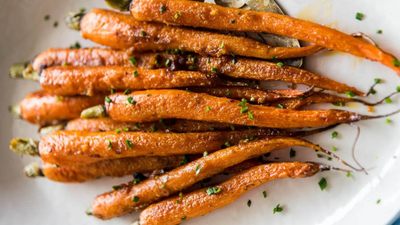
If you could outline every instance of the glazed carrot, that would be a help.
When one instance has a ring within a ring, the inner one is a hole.
[[[80,66],[132,66],[150,69],[157,69],[166,67],[171,70],[195,70],[207,73],[211,72],[212,68],[216,69],[218,73],[231,77],[267,81],[271,81],[275,80],[307,85],[340,92],[351,91],[358,95],[363,95],[365,94],[353,87],[332,80],[305,70],[287,66],[280,67],[275,63],[245,58],[224,56],[220,57],[216,57],[185,54],[169,53],[146,53],[134,54],[129,57],[122,51],[103,49],[93,49],[93,58],[88,49],[80,49],[76,50],[66,49],[50,49],[38,55],[34,61],[34,69],[38,64],[42,68],[35,71],[28,72],[31,65],[24,71],[25,77],[39,79],[40,72],[43,68],[47,68],[55,66],[61,66],[66,59],[69,65]],[[17,73],[22,73],[19,68]],[[80,57],[72,57],[74,56],[82,56]]]
[[[226,146],[233,145],[244,139],[251,139],[259,137],[276,136],[303,136],[311,134],[310,132],[288,132],[272,129],[250,129],[252,130],[221,132],[187,133],[154,133],[132,132],[96,132],[74,131],[59,131],[53,132],[45,136],[41,139],[38,147],[38,151],[44,162],[60,165],[75,165],[92,163],[107,159],[111,159],[142,156],[164,156],[190,154],[203,154],[204,151],[211,152],[221,149],[221,146]]]
[[[100,161],[95,163],[80,165],[60,166],[44,162],[35,162],[26,166],[24,170],[26,175],[30,177],[44,176],[53,181],[68,183],[88,181],[108,176],[113,177],[118,177],[132,175],[135,173],[145,173],[152,172],[153,170],[173,168],[178,167],[187,156],[166,156],[162,157],[158,156],[144,156],[142,157],[124,158]]]
[[[111,66],[97,67],[72,67],[69,66],[65,67],[61,66],[59,67],[54,67],[43,70],[41,74],[40,81],[41,86],[46,92],[64,96],[77,95],[86,95],[90,96],[101,93],[109,93],[112,88],[115,91],[152,89],[164,89],[181,87],[204,86],[231,85],[248,86],[243,82],[234,82],[228,81],[215,74],[190,71],[172,71],[165,69],[150,70],[132,67]]]
[[[212,4],[181,0],[133,0],[130,7],[131,13],[136,20],[141,21],[161,22],[169,24],[207,28],[219,30],[224,30],[250,32],[260,32],[271,33],[310,42],[330,49],[348,53],[358,57],[366,58],[373,61],[377,61],[391,68],[400,76],[400,63],[396,58],[373,45],[331,28],[300,19],[274,13],[260,12],[224,7]],[[224,49],[229,52],[231,49],[237,47],[225,44]],[[166,9],[162,14],[160,8],[164,6]],[[180,12],[178,18],[173,16]],[[233,19],[236,23],[230,23]]]
[[[347,111],[337,110],[323,110],[301,111],[271,107],[254,105],[250,105],[236,100],[211,96],[207,94],[189,92],[178,90],[150,90],[134,92],[128,95],[118,94],[110,95],[111,101],[105,105],[109,117],[116,121],[143,122],[157,121],[162,118],[165,119],[185,119],[227,123],[262,127],[281,128],[289,128],[312,127],[326,126],[339,123],[345,123],[354,122],[366,119],[379,118],[383,116],[374,117],[366,116]],[[128,98],[133,100],[135,104],[126,104]]]
[[[234,126],[229,124],[221,123],[213,123],[200,121],[186,120],[162,120],[158,122],[140,123],[121,122],[115,121],[109,118],[97,118],[93,119],[77,119],[69,121],[65,129],[67,130],[99,132],[100,131],[114,131],[118,129],[122,131],[126,130],[130,131],[134,131],[155,132],[171,132],[199,132],[216,131],[241,130],[248,129],[248,126]]]
[[[299,139],[287,138],[270,138],[244,143],[218,151],[184,165],[162,175],[157,178],[149,179],[135,186],[132,183],[121,185],[119,190],[113,191],[97,196],[92,205],[92,212],[96,217],[104,220],[123,215],[143,208],[154,202],[183,190],[204,179],[220,173],[225,169],[251,158],[279,149],[295,145],[308,147],[316,150],[323,151],[320,147]],[[133,198],[138,201],[132,201]]]
[[[135,173],[149,173],[155,170],[169,169],[178,167],[184,162],[199,158],[195,155],[190,156],[166,156],[162,157],[158,156],[152,156],[136,157],[116,159],[109,160],[105,160],[90,164],[65,166],[60,166],[43,162],[34,162],[27,165],[24,169],[25,175],[30,178],[43,176],[50,180],[59,182],[68,183],[84,182],[108,176],[113,177],[131,176]],[[247,160],[239,164],[224,170],[224,173],[238,173],[250,168],[260,165],[260,161],[254,159],[252,160]]]
[[[303,97],[305,93],[301,91],[295,90],[270,90],[270,92],[250,88],[246,87],[191,87],[187,89],[193,92],[200,93],[204,93],[215,96],[220,97],[225,97],[240,100],[245,99],[249,102],[262,104],[264,103],[268,103],[286,99],[295,99]]]
[[[206,54],[214,56],[229,55],[231,52],[236,55],[259,58],[269,59],[273,56],[277,58],[293,58],[306,56],[315,53],[323,48],[319,46],[310,46],[299,48],[277,47],[272,47],[262,43],[246,37],[236,36],[207,31],[202,31],[189,28],[169,26],[157,23],[148,23],[136,21],[133,17],[122,13],[101,9],[94,9],[83,17],[80,25],[82,37],[90,40],[99,44],[122,50],[128,50],[132,52],[163,51],[177,48],[182,51],[193,52],[201,54]],[[228,51],[224,46],[230,46]]]
[[[303,178],[312,176],[320,171],[324,171],[328,167],[314,163],[309,163],[294,162],[290,163],[273,163],[264,165],[260,165],[245,171],[214,187],[219,193],[210,192],[211,188],[204,188],[179,196],[172,197],[157,203],[151,205],[142,211],[140,215],[140,225],[171,225],[178,224],[196,217],[201,216],[223,207],[231,203],[250,190],[266,182],[286,178]]]
[[[52,94],[46,93],[43,91],[38,91],[27,95],[19,104],[20,112],[21,117],[25,120],[29,122],[34,124],[38,124],[42,126],[60,123],[61,121],[79,118],[81,112],[85,109],[104,102],[104,95],[95,96],[89,97],[84,96],[64,97],[59,96]]]

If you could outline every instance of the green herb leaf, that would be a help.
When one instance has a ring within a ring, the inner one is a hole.
[[[351,97],[355,97],[355,93],[351,91],[345,91],[346,96]]]
[[[137,102],[134,100],[133,100],[132,96],[129,96],[127,99],[128,103],[135,105]]]
[[[280,104],[278,104],[277,107],[283,109],[284,107]]]
[[[263,191],[263,194],[264,198],[267,198],[267,195],[266,191]]]
[[[113,190],[119,190],[120,188],[120,186],[112,186]]]
[[[166,10],[166,7],[164,5],[162,7],[161,5],[160,11],[162,15]]]
[[[381,201],[379,198],[377,201],[377,203],[378,205]]]
[[[376,32],[377,34],[381,34],[382,32],[382,30],[377,30]]]
[[[183,193],[181,191],[179,194],[179,197],[182,197],[183,195]]]
[[[58,27],[58,21],[55,21],[53,24],[54,29],[55,28]]]
[[[361,21],[363,19],[364,15],[362,13],[358,12],[357,12],[355,17],[356,19]]]
[[[216,129],[214,127],[210,127],[210,130],[213,131]]]
[[[233,19],[229,22],[232,24],[236,23],[235,22],[235,19]]]
[[[148,34],[144,31],[141,31],[142,36],[146,36]]]
[[[332,148],[333,151],[337,151],[337,149],[334,145]]]
[[[386,97],[385,102],[390,104],[391,102],[392,104],[392,101],[390,97],[388,98],[387,99]]]
[[[129,58],[130,64],[134,66],[137,60],[137,58],[133,56]]]
[[[209,106],[207,106],[206,109],[207,113],[208,112],[211,110]]]
[[[209,195],[215,194],[218,193],[215,187],[210,187],[212,188],[207,189],[205,192]]]
[[[115,132],[117,134],[118,134],[122,131],[120,129],[116,129]]]
[[[226,94],[226,96],[229,96],[231,93],[228,91]],[[400,88],[400,87],[399,86],[399,88]]]
[[[282,212],[283,210],[282,206],[281,208],[279,203],[273,210],[273,214],[274,214],[278,212]]]
[[[242,114],[247,112],[248,110],[248,106],[244,106],[243,108],[242,106],[240,113]]]
[[[400,92],[400,86],[397,86],[396,89],[397,92]]]
[[[318,183],[319,186],[322,192],[327,186],[327,182],[325,178],[324,177],[322,178],[321,179]]]
[[[328,157],[327,161],[328,159],[328,161],[332,161],[332,157]]]
[[[214,67],[212,67],[211,70],[211,72],[216,73],[219,71]]]
[[[231,147],[231,146],[230,142],[227,142],[226,141],[225,146],[230,147]]]
[[[232,125],[230,125],[231,130],[234,131],[235,129],[236,128]]]
[[[177,14],[176,14],[174,15],[174,19],[176,19],[180,16]]]
[[[252,97],[251,96],[250,101],[255,101],[255,99],[256,98]]]
[[[46,21],[50,19],[50,15],[45,15],[44,20],[46,20]]]
[[[247,205],[249,207],[251,207],[252,202],[250,201],[252,200],[248,200]]]
[[[225,43],[221,44],[220,48],[223,49],[224,49],[224,44]]]
[[[278,62],[277,64],[279,67],[283,67],[284,64],[282,62]]]
[[[243,98],[242,98],[241,102],[237,105],[240,106],[244,106],[247,102],[247,100]]]
[[[376,78],[375,77],[374,82],[377,84],[381,83],[381,79],[380,78]]]
[[[180,219],[183,220],[181,221],[186,220],[187,217],[185,216],[184,216]]]
[[[138,202],[139,198],[138,196],[134,196],[132,199],[133,202]]]
[[[128,132],[129,130],[128,126],[127,128],[126,126],[124,129],[125,132]]]
[[[125,141],[129,149],[132,149],[132,142],[129,140],[127,140]]]
[[[400,67],[400,62],[399,61],[395,59],[396,60],[392,60],[393,65],[396,67]]]
[[[136,77],[138,76],[138,72],[136,71],[134,71],[133,76]]]
[[[371,89],[370,92],[372,95],[376,94],[376,90],[375,89]]]
[[[387,123],[389,123],[387,124],[391,123],[391,119],[388,119],[387,117],[386,122]]]
[[[198,175],[200,171],[199,165],[196,165],[195,171],[196,175]]]
[[[110,139],[108,139],[108,148],[111,149],[112,149],[112,144]]]
[[[113,94],[115,93],[115,89],[113,88],[112,87],[110,93]]]
[[[57,102],[62,102],[62,97],[61,96],[57,96]],[[110,101],[111,101],[111,100],[110,99]]]
[[[203,158],[204,157],[208,155],[208,152],[206,150],[203,154]]]
[[[254,118],[253,114],[249,111],[248,114],[250,119],[253,120]]]
[[[335,130],[332,134],[332,139],[333,139],[337,138],[338,134],[337,130],[336,132]]]
[[[183,158],[180,164],[180,166],[187,164],[189,159],[187,155],[183,155]]]
[[[128,94],[131,93],[131,90],[127,89],[124,91],[125,96],[126,95]]]
[[[241,9],[238,13],[238,15],[241,15],[241,11],[242,13]]]
[[[107,103],[111,103],[111,99],[107,96],[105,96],[105,100]]]
[[[165,63],[165,66],[168,67],[171,61],[170,59],[167,59]]]
[[[333,105],[338,106],[345,106],[345,103],[341,102],[337,102],[339,103],[332,103]]]
[[[321,154],[317,154],[318,159],[319,158],[323,158],[323,155]]]
[[[157,125],[156,124],[152,126],[152,132],[156,132],[158,129]]]
[[[349,172],[347,172],[347,177],[351,177],[351,173]]]
[[[272,59],[276,59],[276,56],[272,55],[271,58]]]

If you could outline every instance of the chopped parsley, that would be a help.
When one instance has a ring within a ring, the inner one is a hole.
[[[391,119],[388,119],[387,117],[386,122],[387,123],[389,123],[387,124],[391,123]]]
[[[128,94],[131,93],[131,90],[127,89],[124,91],[125,96],[126,95]]]
[[[162,15],[166,10],[166,7],[164,5],[162,7],[161,5],[160,11]]]
[[[255,99],[256,98],[252,97],[251,96],[250,101],[255,101]]]
[[[130,131],[129,130],[128,126],[127,128],[126,126],[123,130],[126,132]],[[139,127],[138,126],[138,128],[139,128]]]
[[[273,210],[273,214],[274,214],[278,212],[282,212],[283,210],[282,206],[281,208],[279,203]]]
[[[174,15],[174,19],[176,19],[180,16],[177,14],[176,14]]]
[[[46,20],[46,21],[50,19],[50,15],[45,15],[44,20]]]
[[[128,103],[135,105],[137,102],[134,100],[133,100],[132,96],[129,96],[127,99]]]
[[[397,60],[397,59],[393,59],[395,60],[392,60],[393,65],[396,67],[400,67],[400,61]]]
[[[226,96],[229,96],[231,94],[229,90],[226,94]],[[400,89],[400,87],[398,88]],[[400,91],[400,90],[399,90],[399,91]]]
[[[138,202],[139,198],[138,196],[134,196],[132,199],[133,202]]]
[[[165,67],[166,65],[168,67],[171,61],[169,60],[171,59],[167,59],[165,63]]]
[[[180,219],[182,220],[186,220],[186,218],[188,217],[184,216]]]
[[[118,134],[122,131],[120,129],[116,129],[115,132],[117,134]]]
[[[321,179],[318,183],[319,186],[322,192],[327,186],[327,182],[325,178],[324,177],[322,178]]]
[[[351,173],[349,172],[347,172],[347,177],[351,177]]]
[[[107,103],[111,103],[111,99],[107,96],[105,96],[105,100]]]
[[[207,113],[208,112],[211,110],[209,106],[207,106],[206,109]]]
[[[142,36],[146,36],[148,34],[144,31],[141,31]]]
[[[376,33],[378,34],[382,34],[382,30],[377,30]]]
[[[283,67],[284,64],[282,62],[278,62],[277,64],[279,67]]]
[[[263,191],[263,197],[266,198],[267,198],[267,195],[266,191]]]
[[[363,19],[364,15],[362,13],[358,12],[357,12],[355,17],[356,19],[361,21]]]
[[[198,175],[200,171],[199,165],[196,165],[195,171],[196,173],[196,175]]]
[[[183,193],[181,191],[179,194],[179,197],[182,197],[183,195]]]
[[[378,205],[381,201],[379,198],[377,201],[377,203]]]
[[[62,102],[62,97],[61,96],[57,96],[57,100],[58,102]]]
[[[332,103],[333,105],[338,106],[345,106],[345,103],[343,102],[338,102],[336,103]]]
[[[391,102],[392,104],[392,101],[390,97],[388,98],[387,99],[386,97],[385,102],[390,104]]]
[[[355,97],[355,93],[351,91],[345,91],[346,96],[351,97]]]
[[[243,108],[242,106],[240,113],[242,114],[248,111],[248,106],[244,106]]]
[[[400,92],[400,86],[397,86],[396,89],[397,92]]]
[[[134,66],[137,60],[137,58],[133,56],[129,58],[130,63],[133,67]]]
[[[205,192],[209,195],[215,194],[221,192],[221,188],[216,189],[215,187],[210,187],[212,188],[207,189]]]
[[[252,200],[248,200],[247,205],[249,207],[251,207],[252,202],[250,201]]]
[[[129,140],[127,140],[125,141],[129,149],[132,149],[132,142]]]
[[[380,78],[376,78],[375,77],[374,82],[377,84],[381,83],[382,80]]]
[[[332,161],[332,157],[328,157],[327,161],[328,159],[328,161]]]
[[[376,94],[376,90],[375,89],[371,89],[370,92],[372,95]]]
[[[183,158],[180,164],[180,166],[187,164],[189,159],[187,155],[183,155]]]
[[[235,129],[236,128],[232,125],[230,125],[231,130],[234,131]]]
[[[254,118],[253,114],[250,112],[248,112],[249,118],[249,119],[253,120]]]
[[[216,73],[219,71],[214,67],[212,67],[211,70],[211,72]]]
[[[80,49],[81,47],[80,43],[79,42],[75,42],[75,44],[74,45],[70,45],[70,49]]]
[[[112,186],[113,190],[119,190],[120,188],[120,186]]]
[[[243,98],[242,98],[241,102],[237,105],[240,106],[244,106],[247,102],[247,100]]]
[[[113,88],[112,87],[110,93],[113,94],[115,93],[115,89]]]
[[[271,58],[272,59],[276,59],[276,56],[272,55]]]
[[[152,126],[152,132],[156,132],[158,129],[157,125],[156,124]]]
[[[277,107],[283,109],[284,107],[280,104],[278,104]]]
[[[229,22],[232,24],[236,23],[235,22],[235,19],[233,19]]]
[[[321,154],[317,154],[318,159],[319,158],[323,158],[323,155]]]
[[[242,13],[241,9],[238,13],[238,15],[241,15],[241,11]]]
[[[191,70],[195,70],[197,68],[195,64],[194,66],[193,64],[189,66],[190,71]]]
[[[138,72],[136,71],[134,71],[133,76],[136,77],[138,76]]]
[[[203,158],[204,157],[208,155],[208,152],[206,150],[203,154]]]
[[[223,44],[219,47],[222,49],[224,49],[224,43],[221,43]]]
[[[337,130],[336,132],[335,130],[332,134],[332,139],[333,139],[337,138],[338,134]]]
[[[55,28],[58,27],[58,21],[55,21],[53,24],[54,29]]]
[[[112,149],[112,144],[110,139],[108,139],[108,148],[111,149]]]
[[[337,147],[333,146],[332,149],[333,151],[337,151]]]
[[[231,146],[230,142],[226,142],[224,145],[228,147],[232,147]]]

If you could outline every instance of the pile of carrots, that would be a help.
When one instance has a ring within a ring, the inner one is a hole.
[[[130,6],[131,15],[102,9],[94,9],[85,15],[79,14],[78,26],[83,38],[111,48],[49,49],[39,54],[31,63],[14,65],[10,70],[10,75],[40,82],[42,90],[27,95],[12,111],[26,121],[39,126],[42,137],[40,141],[24,138],[12,139],[11,146],[12,151],[41,157],[43,162],[30,164],[24,170],[28,177],[44,176],[58,182],[83,182],[106,176],[118,177],[136,174],[132,182],[114,186],[112,191],[96,197],[88,213],[104,220],[141,210],[140,224],[177,224],[208,213],[229,204],[254,187],[275,179],[308,177],[333,167],[313,163],[295,162],[267,163],[256,158],[272,151],[292,146],[303,146],[320,151],[338,160],[355,171],[364,170],[350,165],[332,153],[300,138],[327,130],[338,124],[382,117],[367,116],[341,110],[302,110],[302,107],[318,103],[332,103],[342,105],[347,102],[359,102],[366,105],[375,105],[353,97],[365,97],[368,93],[305,70],[284,65],[279,59],[308,56],[324,48],[341,51],[380,62],[400,74],[399,61],[373,45],[335,30],[309,22],[276,14],[243,10],[185,0],[133,0]],[[234,31],[273,33],[311,42],[316,45],[299,48],[273,47],[249,38],[196,29],[194,27]],[[259,85],[259,81],[282,81],[310,86],[308,90],[266,90]],[[197,183],[221,173],[234,173],[233,177],[215,186],[189,192],[185,190]],[[348,98],[322,92],[323,89],[346,94]],[[307,128],[315,128],[308,131],[293,131],[286,128]]]

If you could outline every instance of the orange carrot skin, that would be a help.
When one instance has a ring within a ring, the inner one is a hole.
[[[32,63],[33,69],[36,71],[42,71],[43,69],[55,66],[60,66],[64,64],[75,66],[112,66],[127,65],[131,65],[129,61],[129,56],[123,51],[119,51],[110,49],[96,48],[67,49],[59,48],[51,48],[37,55]]]
[[[34,68],[39,70],[38,68],[46,68],[56,66],[60,66],[66,61],[67,65],[80,66],[124,66],[129,67],[134,66],[149,69],[157,69],[166,67],[171,70],[195,70],[209,74],[213,67],[217,69],[218,73],[235,78],[240,78],[265,81],[278,80],[318,87],[339,92],[351,91],[360,96],[365,94],[355,88],[307,71],[287,66],[280,67],[275,63],[245,58],[236,57],[236,63],[233,63],[233,58],[228,56],[217,57],[194,55],[172,54],[160,53],[136,53],[131,56],[122,51],[94,48],[92,52],[88,49],[79,49],[75,50],[69,49],[52,49],[42,52],[34,61]],[[129,60],[130,57],[134,57],[134,61]]]
[[[185,193],[182,197],[176,196],[151,205],[141,212],[140,217],[140,225],[173,225],[182,222],[183,217],[186,221],[195,217],[202,216],[215,210],[223,207],[231,203],[248,191],[266,182],[286,178],[303,178],[312,176],[318,172],[320,165],[313,163],[291,162],[293,163],[273,163],[254,167],[239,174],[220,184],[215,186],[215,190],[222,189],[219,193],[209,195],[205,192],[208,188],[199,189],[190,193]]]
[[[214,4],[196,2],[180,0],[133,0],[130,9],[131,13],[136,20],[142,21],[161,22],[169,24],[207,28],[219,30],[272,33],[314,43],[317,45],[330,49],[348,53],[352,55],[369,59],[373,61],[377,61],[389,67],[400,76],[400,67],[396,65],[393,61],[397,59],[373,45],[331,28],[300,19],[274,13],[259,12],[219,6]],[[160,13],[159,8],[163,6],[167,7],[164,13]],[[179,9],[181,13],[177,19],[173,17]],[[229,51],[230,46],[228,44],[225,48]],[[235,20],[235,23],[230,23],[231,20]]]
[[[282,128],[290,128],[313,127],[326,126],[339,123],[353,122],[361,119],[361,115],[350,112],[338,110],[323,110],[301,111],[254,105],[246,105],[248,108],[247,112],[241,114],[243,105],[239,106],[240,102],[232,99],[214,97],[206,94],[189,92],[177,90],[150,90],[146,91],[134,92],[128,95],[116,94],[110,96],[111,102],[105,104],[109,117],[117,121],[142,122],[158,121],[160,119],[166,119],[171,118],[182,119],[199,120],[213,122],[218,122],[261,127]],[[131,97],[136,103],[126,105],[127,97]]]
[[[318,149],[319,147],[302,140],[290,138],[270,138],[239,144],[239,145],[224,149],[200,158],[185,165],[177,168],[162,175],[157,178],[149,179],[135,186],[131,184],[125,185],[121,185],[119,190],[110,192],[97,196],[92,205],[93,213],[96,217],[104,220],[123,215],[133,211],[141,209],[158,200],[183,190],[204,179],[220,173],[226,168],[233,166],[246,160],[271,151],[291,146],[298,145]],[[131,201],[134,196],[140,197],[137,202]],[[196,175],[196,167],[201,170]]]
[[[350,102],[354,101],[354,99],[332,95],[324,93],[317,93],[304,98],[290,99],[285,99],[279,100],[270,104],[271,106],[287,108],[288,109],[298,109],[302,107],[317,103],[343,103]]]
[[[122,131],[126,129],[129,131],[134,131],[153,132],[156,128],[156,132],[185,132],[183,133],[192,132],[197,132],[220,131],[228,131],[232,130],[232,125],[223,123],[213,123],[201,121],[185,120],[166,120],[162,122],[139,123],[123,122],[115,121],[109,118],[98,118],[94,119],[77,119],[69,121],[65,129],[67,130],[100,132],[101,131],[115,131],[118,129]],[[249,128],[246,126],[233,126],[233,129],[238,130],[245,130]]]
[[[20,103],[21,116],[25,120],[33,124],[38,124],[42,126],[48,125],[52,125],[57,124],[63,121],[81,117],[80,116],[80,113],[85,109],[93,106],[98,105],[104,102],[104,95],[98,95],[90,97],[83,96],[65,97],[59,96],[52,94],[47,93],[43,91],[38,91],[27,95]]]
[[[41,170],[45,177],[53,181],[68,183],[84,182],[108,176],[111,177],[119,177],[128,175],[132,175],[135,173],[147,173],[155,170],[167,168],[174,168],[180,165],[184,157],[182,156],[167,156],[163,157],[157,156],[142,156],[144,157],[121,158],[119,159],[105,160],[89,164],[64,166],[54,166],[54,164],[44,162],[41,166]]]
[[[118,91],[132,90],[155,89],[200,86],[213,86],[227,84],[224,80],[215,74],[192,71],[172,71],[165,69],[150,70],[140,68],[116,66],[86,67],[59,66],[46,69],[41,72],[40,83],[43,89],[47,92],[65,96],[76,95],[85,95],[92,96],[99,93],[109,93],[111,89]]]
[[[301,48],[272,47],[249,38],[223,34],[207,31],[201,31],[189,28],[169,26],[157,23],[148,23],[137,21],[132,17],[122,13],[101,9],[94,9],[85,15],[81,22],[81,33],[83,38],[91,40],[99,44],[105,45],[116,49],[125,50],[132,52],[163,51],[173,49],[178,49],[182,51],[193,52],[206,55],[218,56],[232,54],[250,57],[269,59],[273,56],[277,58],[293,58],[306,56],[315,53],[323,48],[319,46],[309,46]],[[230,47],[225,49],[225,45]]]
[[[254,137],[276,136],[285,134],[279,131],[266,129],[250,129],[252,130],[221,132],[185,133],[155,133],[133,132],[123,132],[117,133],[113,131],[107,132],[64,131],[55,131],[43,137],[39,144],[39,149],[41,157],[45,162],[60,165],[75,165],[92,163],[107,159],[111,159],[142,156],[164,156],[190,154],[203,154],[204,151],[211,152],[218,150],[228,142],[232,145],[242,140]],[[289,132],[285,135],[291,135]],[[126,143],[128,139],[130,144]]]

